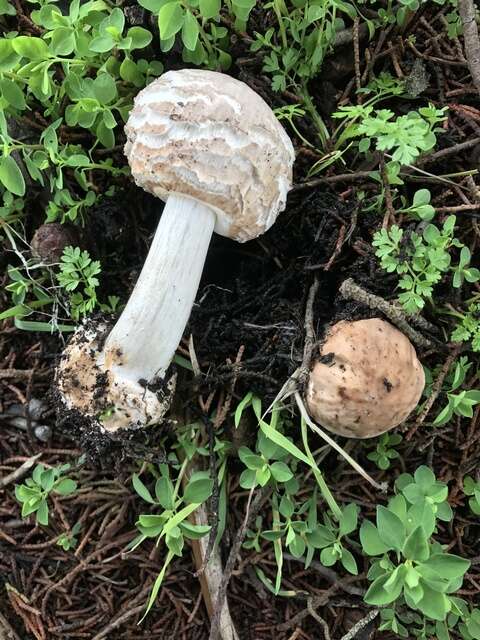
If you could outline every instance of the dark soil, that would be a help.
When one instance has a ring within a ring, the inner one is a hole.
[[[81,488],[72,497],[56,498],[48,527],[35,526],[33,519],[21,519],[12,484],[4,488],[0,510],[0,573],[6,588],[0,594],[0,640],[74,638],[125,640],[160,639],[203,640],[208,637],[209,622],[190,553],[176,559],[163,584],[157,604],[142,626],[137,626],[148,593],[161,565],[163,550],[146,543],[127,555],[125,548],[136,534],[134,524],[145,505],[131,490],[130,478],[139,461],[165,462],[164,434],[174,433],[175,423],[166,423],[160,431],[132,432],[116,439],[90,432],[67,416],[56,422],[52,389],[54,367],[64,345],[59,337],[21,332],[6,321],[0,331],[0,478],[10,473],[32,455],[42,453],[41,462],[50,465],[73,461],[86,451],[90,456],[75,472]],[[358,180],[335,181],[336,167],[328,170],[326,180],[313,180],[310,188],[302,184],[313,159],[297,140],[296,188],[289,197],[288,206],[272,229],[258,240],[242,245],[214,236],[186,338],[191,334],[204,378],[194,383],[179,368],[178,409],[191,419],[209,420],[197,398],[219,397],[234,384],[233,405],[252,390],[268,404],[302,361],[306,296],[315,276],[321,284],[314,305],[315,328],[318,338],[333,320],[375,315],[357,303],[346,303],[336,295],[340,284],[347,276],[376,294],[392,299],[395,280],[379,270],[371,246],[371,236],[381,223],[374,214],[359,213],[358,191],[368,194],[373,182]],[[323,637],[320,625],[307,611],[307,597],[326,596],[326,604],[317,610],[328,625],[332,639],[340,638],[367,612],[361,596],[366,574],[344,579],[314,563],[308,571],[292,559],[285,562],[283,587],[299,592],[296,598],[274,598],[259,581],[253,567],[258,566],[271,578],[275,568],[271,547],[266,544],[261,554],[243,551],[229,586],[228,600],[241,640],[312,640]],[[347,447],[378,481],[425,463],[432,465],[438,477],[450,482],[452,506],[457,507],[455,522],[441,529],[440,539],[453,552],[473,559],[461,596],[478,604],[480,589],[478,528],[462,501],[461,482],[464,475],[474,472],[480,461],[480,438],[477,425],[480,410],[471,422],[455,420],[441,430],[421,429],[398,447],[401,456],[392,471],[381,472],[366,459],[367,445],[352,440]],[[79,243],[103,262],[102,296],[116,294],[125,299],[140,270],[163,205],[124,180],[114,198],[107,198],[89,214],[88,231],[82,229]],[[356,501],[371,516],[379,499],[368,485],[331,450],[321,464],[330,487],[340,502]],[[466,105],[478,103],[462,67],[427,63],[430,83],[421,96],[422,104],[432,99],[438,107],[460,100]],[[325,94],[332,104],[324,112],[331,113],[349,83],[352,87],[344,100],[353,99],[353,60],[349,44],[326,64],[325,71],[310,89],[320,104]],[[232,68],[232,73],[252,86],[273,106],[291,103],[291,96],[274,94],[258,60],[248,55],[248,43],[236,36],[233,55],[247,61]],[[8,424],[5,413],[12,405],[28,403],[32,398],[42,399],[48,407],[41,421],[49,427],[49,442],[38,441],[28,419],[23,430]],[[229,545],[244,516],[246,495],[233,478],[228,488],[229,512],[222,552],[228,554]],[[439,148],[448,148],[477,134],[478,125],[451,112],[447,134],[439,137]],[[466,170],[478,162],[470,151],[427,166],[435,174]],[[457,192],[438,182],[429,185],[438,207],[462,204]],[[56,544],[59,535],[79,521],[83,525],[76,550],[64,551]],[[375,72],[394,69],[386,38],[376,55]],[[43,220],[41,207],[33,204],[25,225],[30,239]],[[429,34],[420,21],[414,23],[418,48],[429,50]],[[434,350],[418,354],[429,367],[442,365],[446,356]],[[264,31],[271,17],[259,10],[253,13],[252,28]],[[355,636],[358,640],[380,637],[374,621]],[[416,60],[410,49],[401,49],[405,74]],[[145,13],[125,9],[131,24],[141,24]],[[473,237],[471,219],[465,214],[465,239]],[[303,134],[314,136],[307,119],[300,126]],[[418,106],[414,98],[404,104],[405,111]],[[223,428],[233,432],[230,415]],[[186,340],[178,353],[188,356]],[[233,365],[241,352],[241,369]],[[372,56],[377,43],[367,43]],[[2,288],[2,304],[10,304]],[[1,267],[12,261],[1,256]],[[2,378],[10,370],[19,372]],[[412,191],[420,186],[412,181]]]

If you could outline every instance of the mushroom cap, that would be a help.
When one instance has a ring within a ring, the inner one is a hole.
[[[192,198],[212,208],[216,214],[215,232],[243,243],[261,235],[275,222],[277,216],[285,207],[287,193],[291,186],[294,151],[291,141],[266,102],[246,84],[227,75],[210,71],[194,69],[184,69],[165,73],[150,84],[137,95],[125,129],[127,137],[125,150],[136,184],[165,201],[171,193]]]
[[[343,436],[357,438],[369,438],[379,435],[403,422],[417,405],[425,385],[424,371],[408,338],[389,323],[379,318],[354,321],[340,321],[329,330],[320,352],[320,357],[311,370],[306,393],[306,403],[311,416],[326,429]]]

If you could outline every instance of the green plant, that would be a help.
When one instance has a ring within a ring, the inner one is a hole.
[[[163,539],[167,548],[167,554],[162,568],[152,588],[148,601],[145,616],[149,612],[154,603],[166,572],[167,567],[175,556],[181,556],[186,539],[199,539],[209,532],[211,526],[191,524],[187,518],[202,504],[207,501],[212,492],[214,482],[207,471],[197,471],[191,475],[181,495],[181,484],[190,461],[187,456],[182,464],[176,464],[178,474],[174,485],[170,476],[170,470],[167,464],[160,464],[157,470],[151,467],[156,477],[153,495],[137,474],[132,475],[133,487],[138,495],[155,509],[161,510],[159,514],[151,513],[139,515],[136,525],[139,535],[130,543],[129,548],[134,549],[148,539],[154,539],[157,546]]]
[[[283,460],[288,457],[288,453],[260,433],[257,442],[258,454],[253,453],[249,448],[244,446],[239,449],[238,453],[240,460],[244,463],[247,468],[242,473],[240,477],[240,487],[248,489],[257,486],[264,486],[271,480],[277,483],[285,483],[292,479],[294,474],[290,468]]]
[[[397,297],[407,313],[415,313],[423,308],[426,300],[432,301],[433,286],[440,282],[444,274],[453,272],[452,286],[459,288],[464,278],[472,283],[480,279],[480,271],[469,267],[470,252],[454,235],[456,220],[455,216],[448,216],[441,229],[432,224],[428,224],[421,235],[413,231],[404,237],[404,231],[394,224],[389,230],[383,229],[375,233],[372,244],[376,249],[375,254],[380,260],[381,267],[389,273],[396,272],[401,277],[397,286],[404,291]],[[449,252],[453,248],[461,249],[459,263],[451,267],[451,256]]]
[[[385,433],[379,437],[376,443],[375,450],[367,454],[367,458],[375,463],[379,469],[385,470],[390,468],[391,463],[390,461],[399,457],[399,453],[393,448],[402,441],[402,436],[399,434],[393,434]]]
[[[16,13],[15,7],[7,0],[0,0],[0,16],[3,15],[15,15]]]
[[[326,55],[332,48],[337,31],[345,27],[342,14],[352,19],[358,14],[354,5],[344,0],[295,0],[292,7],[283,0],[273,0],[264,6],[273,10],[278,23],[278,30],[271,26],[265,34],[255,33],[256,38],[251,47],[252,52],[264,51],[263,70],[272,76],[272,87],[274,91],[290,90],[302,98],[302,107],[308,113],[315,127],[321,149],[325,148],[330,135],[312,100],[307,84],[319,71]],[[323,167],[329,165],[321,161]],[[340,156],[336,154],[334,159]]]
[[[411,206],[404,206],[399,212],[408,214],[412,219],[430,222],[435,217],[435,208],[430,204],[431,198],[431,192],[427,189],[420,189],[415,192]]]
[[[98,301],[96,291],[99,284],[97,276],[101,271],[100,263],[91,259],[88,252],[72,247],[66,247],[58,267],[59,271],[55,276],[53,270],[56,265],[45,265],[34,259],[24,260],[22,268],[9,266],[7,270],[10,282],[5,288],[12,295],[13,306],[0,313],[0,319],[14,317],[17,328],[50,332],[55,329],[68,332],[74,330],[73,326],[58,322],[58,306],[75,322],[98,308],[105,313],[113,313],[119,304],[118,296],[108,296],[108,302],[104,303]],[[50,322],[30,321],[23,320],[34,312],[46,313],[41,309],[52,304],[57,309],[50,317]],[[54,276],[68,297],[68,304],[64,305],[54,283]],[[9,237],[13,240],[11,233],[7,230]]]
[[[234,19],[236,29],[244,30],[251,10],[255,5],[255,0],[207,0],[139,0],[139,4],[157,15],[160,35],[160,42],[163,53],[172,50],[178,33],[183,46],[182,56],[184,61],[200,65],[205,65],[213,69],[219,66],[223,69],[228,69],[231,64],[231,57],[227,50],[229,43],[227,27],[219,26],[222,10]]]
[[[434,624],[438,638],[448,638],[448,629],[453,627],[460,619],[468,619],[465,603],[453,594],[461,588],[463,577],[470,565],[469,561],[447,552],[433,537],[437,530],[437,520],[449,522],[453,514],[447,501],[448,489],[445,483],[438,481],[428,467],[423,466],[418,468],[414,475],[402,474],[396,481],[396,496],[389,500],[387,507],[377,506],[376,525],[366,519],[359,530],[363,552],[374,559],[368,574],[371,584],[364,598],[368,604],[389,608],[383,615],[382,630],[392,630],[403,637],[408,637],[408,631],[398,620],[397,613],[410,610],[419,613],[419,619]]]
[[[471,368],[472,364],[466,356],[462,356],[456,361],[454,371],[447,376],[442,390],[446,395],[447,399],[447,403],[433,421],[433,426],[440,426],[449,422],[454,415],[471,418],[473,417],[473,408],[480,403],[480,391],[474,389],[468,390],[460,390],[461,386],[464,384],[467,372]]]
[[[464,479],[464,491],[466,495],[471,496],[469,499],[469,505],[472,512],[477,515],[480,515],[480,481],[476,481],[470,476],[466,476]]]
[[[389,109],[374,109],[374,103],[342,107],[331,116],[345,121],[343,133],[337,138],[337,147],[349,140],[359,137],[358,150],[362,153],[366,153],[372,148],[389,154],[390,161],[386,165],[388,174],[392,175],[394,179],[391,183],[401,184],[397,177],[402,165],[412,165],[422,153],[432,150],[436,143],[436,133],[442,131],[436,126],[445,120],[445,114],[446,108],[439,109],[430,105],[397,117],[394,112]],[[378,92],[374,90],[374,100]]]
[[[266,422],[262,414],[260,399],[249,393],[240,402],[235,412],[235,422],[237,426],[243,413],[248,407],[252,407],[259,422],[260,430],[257,437],[256,452],[244,446],[239,451],[239,457],[246,467],[240,477],[240,485],[253,491],[256,486],[271,486],[272,528],[262,530],[262,518],[256,521],[257,530],[248,532],[247,548],[260,549],[261,538],[272,542],[277,565],[275,585],[263,573],[259,577],[274,594],[281,594],[281,587],[284,547],[296,558],[304,557],[306,568],[310,565],[315,554],[319,550],[320,562],[329,567],[339,561],[346,570],[353,574],[358,573],[354,556],[346,547],[343,539],[357,529],[358,507],[352,504],[341,508],[331,494],[308,446],[306,424],[302,421],[301,428],[305,454],[288,438],[282,432],[292,423],[280,409],[273,409],[270,423]],[[323,512],[323,524],[319,522],[317,511],[318,500],[316,488],[311,496],[304,500],[298,499],[299,485],[298,479],[300,462],[306,464],[311,468],[322,495],[330,508],[330,513]]]
[[[26,517],[31,514],[35,513],[37,523],[43,525],[48,525],[49,517],[48,496],[53,493],[65,496],[70,495],[76,491],[77,487],[77,482],[64,475],[71,468],[71,464],[65,464],[57,467],[47,468],[42,464],[37,464],[33,472],[31,477],[27,478],[24,484],[15,485],[15,497],[22,505],[22,509],[21,513],[22,517]]]
[[[71,531],[62,533],[58,539],[56,544],[61,547],[66,551],[75,548],[78,542],[78,538],[76,537],[81,530],[81,523],[76,523],[71,529]]]
[[[471,347],[474,352],[480,352],[480,304],[476,302],[472,302],[468,306],[467,310],[462,312],[450,310],[448,314],[456,317],[459,321],[456,326],[451,335],[452,342],[467,342],[471,341]]]
[[[329,567],[339,561],[348,572],[356,575],[358,571],[356,561],[352,554],[343,544],[342,538],[355,531],[357,527],[358,507],[353,504],[348,505],[341,509],[338,522],[333,521],[327,513],[323,513],[323,524],[318,523],[317,506],[317,493],[315,490],[311,498],[297,505],[293,495],[288,494],[280,495],[274,494],[272,500],[272,512],[274,516],[274,529],[261,531],[261,537],[274,543],[283,541],[288,550],[294,557],[299,558],[305,555],[305,567],[309,566],[314,556],[316,549],[320,551],[320,562],[325,566]],[[306,518],[301,517],[305,514]]]
[[[344,27],[343,14],[352,19],[358,14],[354,5],[343,0],[329,0],[325,2],[318,0],[298,0],[292,3],[294,6],[290,8],[284,0],[272,0],[264,8],[272,8],[278,21],[278,31],[272,27],[264,35],[256,33],[256,39],[251,46],[251,50],[255,52],[264,49],[269,51],[264,60],[263,70],[272,75],[272,87],[276,92],[303,86],[318,73],[326,55],[334,43],[336,32]]]
[[[81,317],[90,314],[98,305],[102,311],[109,313],[114,312],[119,302],[119,297],[109,295],[108,304],[99,304],[97,297],[96,290],[99,285],[99,281],[97,277],[101,272],[100,262],[92,260],[87,251],[83,251],[79,248],[68,246],[64,250],[59,267],[59,272],[56,277],[60,285],[69,295],[70,314],[73,320],[78,321]]]

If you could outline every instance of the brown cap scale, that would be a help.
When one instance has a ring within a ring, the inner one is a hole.
[[[310,414],[320,425],[339,435],[356,438],[367,438],[377,436],[403,423],[419,402],[425,383],[424,371],[408,338],[389,323],[379,318],[338,322],[329,330],[321,347],[320,356],[313,366],[310,374],[306,395],[306,403]]]
[[[92,380],[103,377],[109,381],[101,403],[112,408],[107,412],[103,411],[102,425],[111,430],[134,424],[140,426],[158,421],[165,411],[165,400],[157,404],[145,384],[163,379],[185,329],[197,291],[212,233],[216,232],[240,242],[251,240],[267,230],[284,207],[291,184],[294,153],[291,142],[268,105],[245,84],[223,74],[207,71],[186,69],[166,73],[139,92],[126,126],[127,140],[125,150],[136,184],[167,202],[140,276],[123,312],[103,344],[91,332],[66,349],[57,378],[65,404],[89,415],[98,416],[99,390],[92,390]],[[86,369],[84,385],[77,374],[73,385],[63,378],[76,370],[71,361],[81,361]],[[78,394],[78,382],[88,392]],[[96,402],[90,401],[89,394],[95,394]],[[84,351],[84,357],[80,358],[79,349]]]

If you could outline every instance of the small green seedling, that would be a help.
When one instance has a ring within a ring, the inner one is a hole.
[[[466,495],[471,496],[469,500],[469,505],[472,512],[476,515],[480,515],[480,481],[476,481],[470,476],[466,476],[464,479],[464,491]]]
[[[309,566],[314,556],[316,550],[320,550],[320,560],[323,565],[329,567],[340,561],[346,570],[353,574],[357,574],[358,570],[354,557],[342,544],[342,537],[354,531],[357,527],[358,509],[354,504],[347,505],[342,511],[340,522],[336,523],[325,513],[323,517],[324,524],[319,524],[317,515],[316,492],[313,498],[297,505],[293,497],[287,494],[282,496],[280,500],[275,496],[272,502],[274,515],[275,529],[262,531],[261,537],[272,542],[283,541],[291,554],[296,558],[300,558],[305,555],[305,566]]]
[[[404,291],[397,298],[408,313],[415,313],[424,308],[426,300],[432,301],[433,288],[448,273],[453,273],[452,285],[459,289],[464,279],[470,282],[476,282],[480,277],[480,271],[469,267],[470,252],[454,235],[456,220],[455,216],[448,216],[441,229],[431,223],[427,225],[421,235],[415,232],[406,235],[396,224],[387,229],[382,229],[374,234],[372,244],[376,249],[375,254],[380,260],[381,267],[389,273],[396,273],[401,277],[397,286]],[[460,262],[452,267],[452,258],[450,252],[454,248],[460,249]]]
[[[140,534],[128,545],[132,551],[150,537],[158,547],[163,538],[168,551],[162,568],[152,588],[147,605],[145,616],[149,612],[155,601],[164,578],[167,567],[175,556],[181,556],[186,539],[197,539],[206,535],[211,527],[207,525],[197,525],[189,522],[188,517],[203,503],[210,497],[213,487],[213,481],[208,472],[200,471],[193,473],[181,497],[179,493],[182,478],[187,468],[184,462],[178,475],[175,486],[170,478],[170,473],[168,465],[164,464],[159,465],[160,473],[156,480],[153,495],[137,474],[133,474],[132,479],[133,486],[137,494],[150,505],[152,509],[159,509],[160,513],[141,514],[135,524]]]
[[[381,607],[388,606],[388,613],[383,615],[382,630],[392,630],[407,638],[397,618],[396,607],[403,608],[414,612],[429,623],[435,624],[439,635],[445,630],[448,638],[449,615],[456,617],[455,622],[466,615],[463,600],[451,594],[461,588],[464,576],[470,565],[468,560],[447,552],[433,537],[437,530],[437,520],[449,522],[454,515],[447,501],[448,489],[445,483],[436,480],[434,473],[428,467],[420,466],[413,477],[409,474],[401,474],[395,485],[397,495],[389,501],[387,507],[377,506],[376,525],[369,521],[364,521],[359,532],[363,551],[374,559],[367,578],[372,582],[365,596],[365,603]]]
[[[77,536],[81,529],[81,523],[76,523],[71,529],[70,533],[66,532],[62,533],[57,541],[57,545],[62,547],[66,551],[75,548],[78,542]]]
[[[88,252],[77,247],[67,246],[64,250],[59,267],[57,278],[60,285],[69,295],[70,314],[73,320],[77,320],[93,312],[98,305],[103,312],[110,313],[114,312],[120,299],[115,296],[109,296],[107,305],[98,302],[96,290],[99,285],[99,281],[97,277],[101,272],[101,266],[99,261],[93,261]]]
[[[48,525],[49,517],[48,497],[52,493],[64,496],[70,495],[76,491],[77,487],[77,483],[70,478],[63,475],[72,468],[70,464],[65,464],[58,467],[47,468],[42,464],[37,464],[30,478],[27,478],[24,484],[16,485],[15,490],[15,497],[22,505],[22,509],[21,513],[22,517],[26,517],[31,514],[35,513],[37,523],[43,525]]]
[[[435,216],[435,208],[430,204],[431,200],[431,192],[427,189],[420,189],[415,192],[412,204],[399,210],[400,212],[408,214],[412,219],[430,222]]]
[[[393,434],[385,433],[379,437],[376,443],[376,447],[374,451],[368,453],[367,458],[375,463],[379,469],[384,470],[390,468],[391,460],[399,458],[399,453],[393,448],[402,441],[402,436],[399,434]]]
[[[433,426],[441,426],[449,422],[454,415],[471,418],[473,417],[473,408],[480,403],[480,391],[475,389],[467,390],[461,390],[460,388],[464,383],[466,375],[472,364],[467,357],[463,356],[458,359],[453,370],[453,375],[449,374],[446,380],[447,386],[445,390],[447,398],[447,404],[439,413],[433,421]]]
[[[463,312],[457,311],[449,311],[448,314],[456,317],[459,321],[451,335],[452,342],[467,342],[471,341],[471,347],[473,352],[480,352],[480,305],[478,302],[474,302],[468,305],[468,310]]]
[[[287,452],[260,433],[257,442],[258,453],[252,452],[248,447],[244,446],[239,449],[238,453],[240,460],[244,463],[247,468],[242,473],[240,477],[240,485],[242,488],[249,489],[256,486],[264,486],[271,480],[276,483],[285,483],[293,478],[293,473],[291,469],[283,460],[289,456]]]

